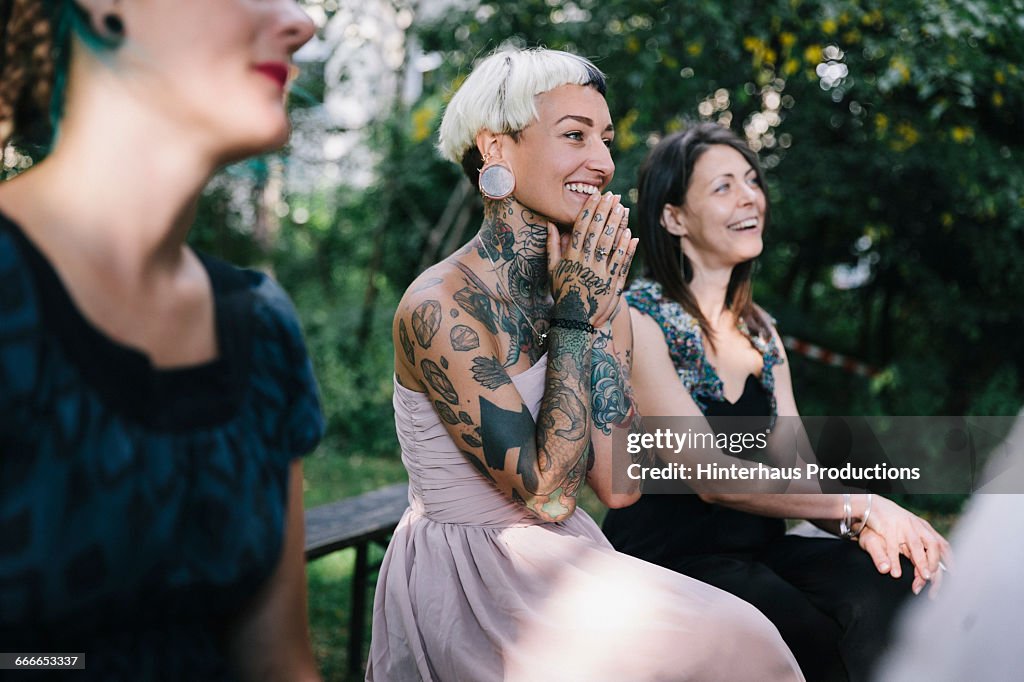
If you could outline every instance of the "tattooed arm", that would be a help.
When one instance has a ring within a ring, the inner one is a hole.
[[[590,436],[590,382],[592,334],[574,327],[587,323],[602,327],[619,301],[626,263],[632,256],[636,242],[618,228],[605,233],[607,221],[619,226],[620,210],[613,221],[608,217],[617,200],[609,196],[589,201],[574,227],[584,247],[568,247],[563,260],[556,227],[548,225],[548,250],[554,302],[552,327],[548,336],[548,358],[545,388],[535,422],[500,360],[497,304],[453,264],[445,263],[430,270],[421,279],[438,282],[425,288],[414,285],[401,302],[395,321],[396,374],[402,385],[425,392],[460,450],[482,475],[490,479],[502,492],[540,518],[551,522],[567,518],[575,509],[575,495],[585,478]]]
[[[491,323],[498,314],[485,295],[470,297],[460,272],[444,275],[439,283],[417,293],[415,283],[402,301],[395,319],[396,373],[403,386],[426,393],[459,450],[476,469],[511,499],[545,521],[560,521],[575,511],[575,495],[585,476],[590,419],[586,404],[589,394],[590,345],[587,332],[554,328],[549,335],[549,356],[545,393],[536,422],[498,357],[502,356]]]
[[[639,482],[631,479],[626,475],[627,466],[635,461],[648,467],[654,462],[654,453],[646,449],[637,454],[626,455],[621,442],[617,458],[613,457],[614,432],[617,428],[630,433],[642,431],[641,417],[637,410],[631,382],[633,341],[630,318],[625,301],[621,301],[611,321],[600,331],[595,340],[592,358],[591,379],[592,412],[593,418],[591,467],[588,473],[588,482],[603,503],[610,508],[620,508],[634,503],[641,494]]]

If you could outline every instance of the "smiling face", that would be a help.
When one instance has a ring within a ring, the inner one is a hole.
[[[682,208],[666,204],[662,222],[671,233],[681,237],[683,251],[696,269],[712,269],[729,268],[757,257],[763,249],[762,234],[765,222],[766,199],[756,171],[742,154],[728,145],[714,143],[695,162]]]
[[[516,175],[515,199],[561,226],[572,225],[583,205],[592,194],[603,191],[611,181],[615,168],[609,149],[614,133],[608,106],[603,96],[591,86],[563,85],[536,96],[537,119],[520,133],[518,143],[506,137],[500,153]]]
[[[162,123],[169,123],[168,134],[179,134],[204,146],[223,163],[278,147],[287,140],[289,128],[284,99],[292,54],[313,36],[313,23],[293,0],[131,0],[116,5],[125,25],[125,40],[104,63],[117,78],[119,86],[146,112]],[[101,17],[108,9],[104,0],[85,0],[93,17]]]

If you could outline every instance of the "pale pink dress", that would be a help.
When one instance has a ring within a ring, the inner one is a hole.
[[[581,509],[561,523],[541,523],[498,491],[465,460],[427,398],[395,383],[394,408],[403,461],[409,473],[409,508],[395,531],[381,568],[375,595],[371,650],[366,679],[379,682],[532,680],[641,682],[649,680],[755,681],[803,680],[797,664],[775,627],[751,605],[718,589],[615,551],[592,519]],[[512,380],[535,418],[544,389],[546,357]]]

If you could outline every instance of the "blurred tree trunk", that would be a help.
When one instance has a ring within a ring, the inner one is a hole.
[[[421,272],[440,259],[443,255],[452,251],[464,231],[472,209],[472,198],[473,189],[468,180],[462,179],[453,189],[445,208],[441,216],[422,241],[423,245],[422,253],[417,272]],[[444,240],[447,234],[449,239]]]

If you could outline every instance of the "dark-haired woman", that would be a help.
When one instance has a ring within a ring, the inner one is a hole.
[[[702,491],[698,494],[644,495],[634,506],[609,511],[603,530],[617,549],[717,586],[754,604],[776,624],[809,680],[867,679],[871,665],[885,645],[888,626],[903,596],[940,577],[940,559],[949,545],[928,523],[886,499],[868,494],[736,494]],[[714,428],[717,418],[798,416],[785,352],[771,320],[751,299],[751,261],[761,253],[769,209],[757,156],[730,130],[710,122],[664,138],[651,152],[640,171],[638,229],[649,275],[636,281],[627,293],[634,333],[633,387],[641,415],[707,417]],[[806,518],[835,533],[842,527],[858,543],[832,538],[809,538],[786,535],[784,519]]]
[[[317,392],[294,311],[282,290],[267,277],[195,252],[185,244],[200,192],[220,165],[282,146],[290,130],[284,102],[291,56],[313,33],[312,23],[292,0],[16,0],[4,3],[0,81],[0,145],[11,135],[22,149],[48,150],[45,159],[0,186],[0,642],[4,651],[43,654],[84,653],[73,676],[85,680],[316,680],[305,610],[301,456],[315,447],[323,430]]]

